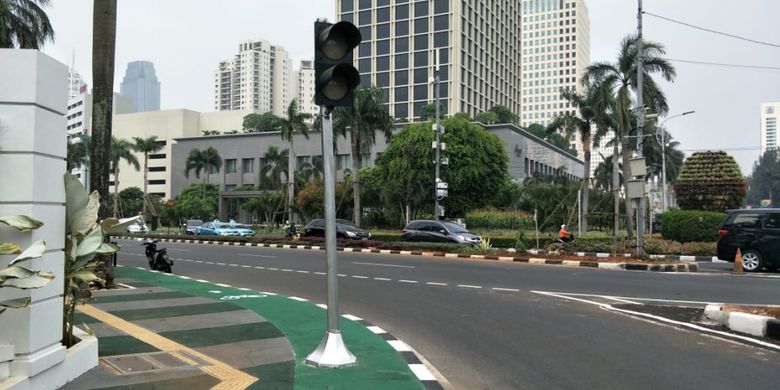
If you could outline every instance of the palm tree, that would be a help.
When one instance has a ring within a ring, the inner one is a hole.
[[[142,205],[142,214],[146,219],[146,207],[148,194],[147,187],[148,182],[147,178],[148,174],[148,158],[150,153],[154,153],[160,151],[165,146],[159,141],[157,136],[152,136],[147,138],[133,137],[134,143],[134,149],[136,152],[140,152],[144,154],[144,185],[143,187],[144,197]]]
[[[50,5],[50,0],[0,0],[0,48],[40,49],[46,42],[53,41],[54,33],[49,20],[43,8]]]
[[[118,218],[119,192],[119,170],[120,161],[123,160],[135,168],[136,171],[140,170],[139,162],[133,153],[134,145],[127,140],[112,138],[110,159],[111,165],[111,169],[114,179],[114,195],[113,214],[114,218]]]
[[[203,150],[197,149],[191,150],[186,160],[185,167],[185,177],[189,178],[190,171],[194,171],[196,178],[200,178],[201,171],[204,173],[203,194],[204,199],[206,195],[206,186],[208,183],[208,176],[212,168],[214,168],[218,171],[222,165],[222,160],[217,150],[213,147],[209,147]]]
[[[355,225],[361,226],[360,190],[360,178],[359,171],[361,167],[361,161],[363,156],[370,153],[371,148],[374,144],[377,130],[382,131],[387,139],[392,135],[393,121],[386,108],[382,89],[375,87],[359,88],[355,90],[353,103],[352,107],[339,107],[334,110],[334,132],[346,138],[351,136],[352,180],[354,199],[353,216]]]
[[[93,2],[93,42],[92,61],[93,77],[92,140],[89,148],[90,156],[90,190],[97,190],[100,195],[100,207],[99,216],[103,218],[107,217],[107,202],[111,145],[112,114],[116,34],[116,18],[117,0],[102,0]]]
[[[293,99],[288,106],[286,118],[278,118],[278,122],[281,132],[281,139],[289,142],[288,155],[288,192],[287,196],[288,220],[292,222],[293,218],[294,178],[296,160],[294,148],[294,139],[295,133],[302,133],[308,140],[308,128],[305,121],[311,118],[311,114],[300,112],[298,106],[297,99]]]
[[[593,124],[596,114],[594,108],[596,95],[595,91],[587,90],[585,94],[579,94],[571,90],[566,89],[561,92],[561,97],[567,100],[573,108],[577,108],[579,115],[576,115],[572,112],[567,111],[553,119],[552,123],[547,127],[549,131],[564,131],[568,137],[575,133],[579,133],[583,144],[584,160],[584,173],[582,181],[582,224],[583,234],[587,233],[588,224],[587,219],[588,216],[590,171],[591,159],[591,151]]]
[[[588,67],[581,81],[584,86],[599,90],[598,94],[603,101],[600,105],[606,113],[609,109],[612,114],[616,139],[621,141],[631,134],[633,128],[632,123],[632,93],[636,94],[637,84],[637,69],[639,54],[638,46],[639,38],[634,35],[629,35],[622,40],[618,58],[615,63],[605,62],[594,63]],[[676,71],[669,61],[664,58],[665,50],[662,44],[642,40],[643,77],[643,96],[645,104],[656,113],[662,114],[668,111],[668,105],[665,96],[651,76],[655,73],[660,73],[663,78],[669,82],[673,81],[676,75]],[[622,149],[624,177],[631,177],[629,162],[631,150],[626,143]],[[633,236],[633,225],[632,221],[633,213],[630,199],[625,199],[627,218],[627,228],[629,236]]]
[[[260,186],[266,189],[279,189],[282,185],[282,174],[284,174],[287,178],[289,166],[284,163],[289,161],[288,150],[280,151],[279,146],[275,145],[271,145],[263,157],[263,164],[261,172],[263,179]]]
[[[83,142],[74,143],[68,142],[67,147],[67,153],[66,157],[67,169],[69,171],[73,169],[77,168],[87,162],[86,157],[86,151],[84,146]]]

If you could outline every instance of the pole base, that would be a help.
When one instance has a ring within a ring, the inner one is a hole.
[[[315,367],[321,367],[338,368],[351,366],[357,364],[357,359],[348,349],[344,342],[341,334],[328,331],[317,348],[307,357],[305,363]]]

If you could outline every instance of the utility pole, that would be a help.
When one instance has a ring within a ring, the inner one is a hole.
[[[645,112],[643,100],[643,75],[644,71],[643,56],[643,28],[642,24],[643,18],[642,0],[638,0],[638,10],[637,17],[638,23],[637,64],[637,124],[637,153],[639,158],[643,157],[643,135],[645,116]],[[643,195],[638,201],[637,234],[638,238],[637,243],[637,255],[644,255],[644,233],[645,229],[644,222],[644,216],[645,199]]]
[[[665,146],[668,141],[668,134],[666,130],[663,126],[669,120],[678,117],[695,113],[695,111],[688,111],[681,114],[674,115],[667,118],[657,126],[656,135],[656,139],[661,146],[662,150],[662,187],[663,199],[662,208],[663,212],[668,211],[667,182],[666,173],[666,161]]]
[[[440,220],[439,206],[438,188],[440,180],[440,156],[441,150],[440,137],[441,133],[440,118],[440,63],[439,58],[440,49],[437,49],[435,53],[435,73],[434,77],[435,89],[435,116],[436,114],[435,123],[436,128],[435,131],[436,146],[435,155],[435,167],[434,190],[434,198],[435,202],[434,215],[436,220]]]

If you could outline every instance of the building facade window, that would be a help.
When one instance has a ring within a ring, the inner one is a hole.
[[[237,163],[236,159],[225,159],[224,166],[225,164],[225,173],[237,173]]]
[[[242,160],[242,172],[245,173],[253,173],[254,171],[254,167],[255,159],[251,158],[245,158],[243,159]]]

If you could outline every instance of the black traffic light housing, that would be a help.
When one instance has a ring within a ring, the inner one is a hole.
[[[360,82],[360,75],[353,65],[353,51],[360,43],[362,38],[358,29],[351,23],[344,21],[334,23],[315,21],[315,57],[314,61],[315,75],[315,104],[328,107],[343,106],[351,106],[353,102],[353,92]]]

